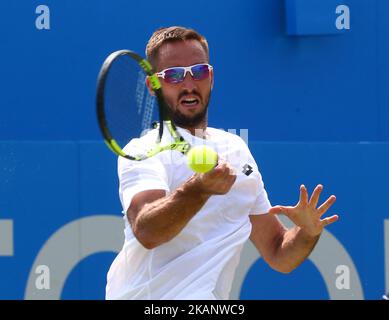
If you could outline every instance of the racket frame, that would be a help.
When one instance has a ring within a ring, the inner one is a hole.
[[[104,62],[99,73],[97,87],[96,103],[98,123],[106,144],[115,154],[131,160],[140,161],[151,157],[163,151],[172,150],[178,151],[184,154],[188,152],[191,146],[178,132],[176,127],[173,122],[168,118],[166,110],[167,107],[164,101],[160,82],[157,76],[154,72],[151,65],[147,60],[130,50],[123,49],[114,52],[109,55]],[[145,154],[132,156],[125,153],[111,134],[106,123],[105,110],[105,87],[107,76],[109,72],[109,68],[116,59],[125,54],[135,60],[148,77],[151,87],[155,94],[159,110],[159,120],[158,137],[155,146]],[[163,146],[161,145],[162,135],[163,137],[164,123],[173,139],[173,143]]]

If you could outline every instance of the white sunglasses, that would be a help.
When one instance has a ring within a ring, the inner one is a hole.
[[[187,72],[189,72],[193,79],[197,81],[203,80],[209,77],[210,71],[214,68],[209,64],[204,63],[202,64],[198,64],[186,67],[173,67],[165,69],[160,72],[156,73],[157,76],[164,79],[165,82],[173,84],[179,83],[185,80]]]

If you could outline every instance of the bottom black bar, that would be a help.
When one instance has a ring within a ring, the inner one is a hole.
[[[32,301],[0,300],[0,307],[3,312],[10,311],[13,317],[19,312],[27,313],[31,315],[47,316],[51,319],[58,316],[75,317],[81,315],[89,316],[93,313],[111,318],[116,313],[127,319],[216,319],[263,319],[271,315],[279,317],[295,315],[299,317],[305,314],[309,315],[313,311],[316,315],[333,317],[335,309],[337,316],[344,314],[349,316],[353,312],[361,312],[365,309],[379,312],[381,308],[386,315],[389,306],[389,302],[382,300],[349,301],[289,300],[240,300],[218,301],[137,301],[88,301],[84,300],[40,301]]]

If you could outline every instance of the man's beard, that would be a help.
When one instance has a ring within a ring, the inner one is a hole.
[[[183,114],[177,107],[175,111],[173,111],[169,108],[168,107],[168,112],[171,119],[173,120],[174,124],[180,127],[195,127],[197,126],[206,120],[210,96],[209,96],[206,104],[203,110],[199,113],[193,116],[188,116]]]

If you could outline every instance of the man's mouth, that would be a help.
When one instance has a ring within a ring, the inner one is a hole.
[[[186,97],[188,98],[184,98],[180,100],[180,104],[182,104],[184,106],[189,107],[193,107],[198,105],[200,101],[199,100],[198,98],[192,97]]]

